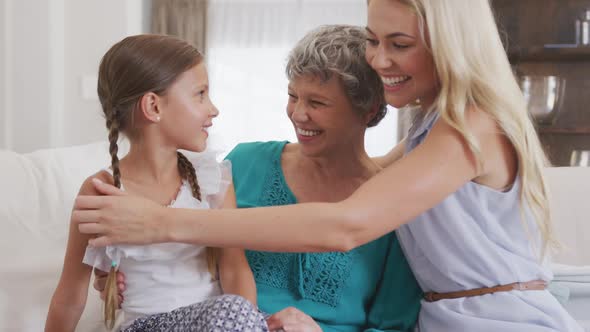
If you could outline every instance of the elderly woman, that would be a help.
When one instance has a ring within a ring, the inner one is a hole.
[[[304,202],[338,202],[350,196],[360,185],[378,172],[381,168],[367,154],[364,147],[365,130],[378,124],[385,114],[382,82],[364,59],[365,33],[359,28],[339,25],[321,27],[307,34],[289,54],[286,72],[289,79],[287,113],[297,135],[298,143],[280,142],[246,143],[238,145],[226,158],[232,161],[235,191],[239,208],[294,204]],[[417,314],[420,291],[400,249],[395,233],[391,233],[365,245],[348,252],[310,253],[279,253],[248,251],[247,256],[257,284],[260,310],[274,314],[269,320],[269,327],[300,330],[297,325],[320,326],[324,331],[407,330],[413,326]]]
[[[380,171],[381,167],[369,157],[364,147],[365,130],[378,124],[385,114],[385,108],[382,83],[379,77],[369,66],[364,57],[366,37],[362,29],[350,26],[335,25],[321,27],[307,34],[290,53],[286,70],[289,79],[287,113],[297,135],[298,143],[274,141],[239,144],[227,157],[232,163],[235,192],[239,208],[284,205],[306,202],[336,202],[347,198],[363,183]],[[417,318],[421,293],[401,250],[395,233],[391,233],[348,252],[308,253],[286,253],[247,251],[247,257],[255,277],[260,310],[273,314],[268,320],[270,330],[301,331],[403,331],[412,329]],[[96,288],[102,288],[99,281]]]

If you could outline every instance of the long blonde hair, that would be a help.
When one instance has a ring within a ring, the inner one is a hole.
[[[163,96],[180,75],[203,61],[203,57],[198,50],[186,42],[171,36],[157,35],[138,35],[125,38],[111,47],[103,57],[99,66],[98,85],[97,90],[106,122],[110,144],[109,149],[114,186],[121,188],[121,177],[118,154],[118,139],[120,134],[126,134],[132,143],[137,131],[133,126],[133,114],[142,96],[150,91]],[[105,325],[111,330],[114,326],[117,297],[116,274],[118,267],[113,265],[109,272],[105,287],[106,293],[105,297],[104,318]],[[201,201],[201,194],[195,170],[191,162],[181,153],[177,151],[177,165],[180,176],[190,184],[193,196]],[[216,267],[218,252],[213,248],[207,248],[206,254],[208,267],[213,279],[217,279],[217,271]]]
[[[442,119],[458,131],[463,136],[481,166],[481,154],[479,143],[467,125],[465,113],[470,106],[475,106],[493,117],[514,147],[518,158],[521,207],[523,212],[529,209],[540,231],[542,239],[540,254],[542,258],[548,247],[556,246],[557,242],[553,234],[548,201],[548,189],[543,174],[543,168],[549,164],[527,110],[525,101],[512,70],[502,43],[490,4],[488,0],[396,0],[406,5],[417,14],[422,38],[432,54],[440,91],[432,108],[438,110]]]

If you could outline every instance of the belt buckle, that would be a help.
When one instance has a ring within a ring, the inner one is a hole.
[[[436,293],[432,292],[428,292],[424,294],[424,299],[428,302],[435,302],[434,295]]]

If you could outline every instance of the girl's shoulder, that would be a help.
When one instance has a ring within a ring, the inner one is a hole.
[[[98,195],[100,194],[95,188],[92,181],[93,179],[97,179],[108,184],[113,185],[114,183],[112,175],[106,170],[102,169],[85,179],[81,185],[78,195]]]

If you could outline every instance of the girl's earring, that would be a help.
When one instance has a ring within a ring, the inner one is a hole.
[[[159,122],[161,118],[159,117],[161,116],[157,116],[156,118],[156,122]]]

